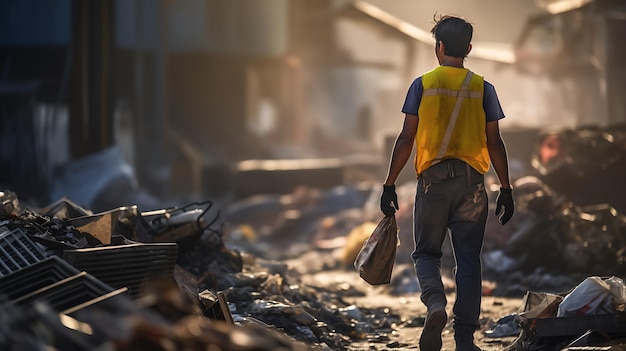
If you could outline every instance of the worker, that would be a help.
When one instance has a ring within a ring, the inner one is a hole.
[[[399,208],[394,184],[416,145],[414,164],[417,176],[417,186],[414,207],[414,233],[415,247],[412,256],[421,290],[420,298],[428,312],[419,342],[421,351],[441,350],[442,345],[441,333],[448,320],[446,309],[447,300],[441,276],[442,243],[449,231],[455,259],[456,298],[452,309],[454,336],[457,351],[472,351],[481,350],[475,345],[473,334],[478,328],[482,289],[481,252],[488,213],[488,199],[484,183],[484,175],[492,164],[500,183],[500,189],[497,197],[495,214],[503,226],[511,219],[514,209],[506,149],[499,130],[499,122],[504,116],[495,88],[481,76],[464,67],[464,62],[472,47],[473,25],[459,17],[441,15],[434,18],[435,24],[431,31],[435,40],[435,52],[439,66],[415,79],[409,88],[402,111],[405,115],[402,128],[395,142],[380,202],[381,211],[387,216],[393,216]]]

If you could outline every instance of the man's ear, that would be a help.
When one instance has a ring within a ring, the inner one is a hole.
[[[445,45],[442,41],[438,41],[437,50],[438,53],[443,56],[444,54],[445,56]]]
[[[469,55],[470,51],[471,53],[472,48],[472,44],[469,44],[468,50],[466,54],[466,56]]]

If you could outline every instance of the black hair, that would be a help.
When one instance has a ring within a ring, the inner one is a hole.
[[[435,24],[431,31],[436,41],[437,47],[441,41],[445,46],[445,55],[455,57],[465,57],[468,52],[473,33],[473,26],[463,18],[445,15],[435,16],[433,18]]]

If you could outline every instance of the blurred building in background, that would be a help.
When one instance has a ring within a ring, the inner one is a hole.
[[[626,48],[619,43],[626,32],[626,2],[618,0],[575,1],[555,0],[538,0],[537,3],[548,11],[548,14],[536,16],[529,19],[516,44],[516,55],[520,71],[532,77],[542,77],[556,84],[551,100],[557,103],[559,108],[554,113],[568,116],[576,125],[592,125],[609,126],[626,122],[626,102],[623,98],[626,88],[626,69],[622,59],[626,53]]]
[[[390,135],[395,135],[401,125],[400,109],[409,83],[420,73],[436,64],[429,28],[419,28],[365,1],[321,0],[91,0],[0,0],[0,179],[0,185],[11,188],[30,201],[41,205],[75,191],[77,181],[101,176],[101,188],[89,186],[82,205],[88,206],[110,182],[125,183],[129,190],[139,184],[158,196],[193,194],[203,196],[229,191],[237,163],[252,159],[338,158],[356,154],[366,155],[377,163],[386,160]],[[599,0],[585,2],[562,11],[550,11],[558,1],[538,1],[547,14],[531,19],[516,45],[476,42],[467,64],[496,84],[508,115],[507,123],[536,127],[552,123],[620,123],[624,121],[624,68],[619,66],[618,34],[624,32],[624,6],[621,1]],[[87,167],[95,167],[87,178],[71,175]]]

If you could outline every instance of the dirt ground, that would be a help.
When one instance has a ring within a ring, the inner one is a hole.
[[[351,344],[348,350],[353,351],[378,350],[419,350],[418,342],[422,329],[423,319],[426,315],[425,308],[419,299],[419,293],[401,296],[390,295],[384,286],[370,286],[359,277],[357,273],[349,270],[333,270],[303,276],[303,280],[310,284],[329,287],[336,286],[351,286],[360,290],[366,291],[366,296],[356,297],[348,297],[344,299],[358,307],[369,308],[389,308],[390,312],[412,321],[414,323],[406,323],[402,326],[398,326],[388,333],[385,341],[376,340],[374,336],[369,336],[372,340],[367,337],[362,341],[356,341]],[[483,332],[494,325],[497,320],[507,315],[518,311],[522,302],[522,298],[503,298],[484,295],[481,307],[481,324],[484,328],[475,333],[476,344],[484,351],[497,350],[502,350],[513,343],[517,337],[493,338],[486,337]],[[449,316],[449,321],[443,332],[443,345],[442,350],[455,351],[451,319]],[[454,293],[448,295],[447,315],[451,316],[452,302],[454,298]]]

